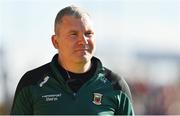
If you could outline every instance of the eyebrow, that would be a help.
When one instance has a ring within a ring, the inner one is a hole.
[[[79,31],[77,30],[71,30],[67,32],[68,34],[75,33],[79,33]],[[94,35],[94,31],[90,29],[84,32],[85,33],[93,33]]]
[[[75,32],[79,32],[76,30],[70,30],[69,33]]]
[[[92,30],[87,30],[86,33],[94,33],[94,31]]]

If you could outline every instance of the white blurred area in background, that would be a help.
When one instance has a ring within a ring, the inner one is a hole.
[[[51,43],[51,37],[54,33],[53,30],[54,20],[56,15],[59,10],[69,5],[75,4],[83,8],[89,12],[94,22],[97,45],[97,50],[96,54],[102,61],[105,65],[126,78],[133,92],[134,105],[136,114],[180,114],[176,109],[180,108],[180,103],[173,101],[166,103],[164,108],[156,110],[152,107],[160,105],[155,103],[161,103],[158,97],[152,97],[152,103],[147,102],[147,95],[151,96],[164,96],[169,92],[168,89],[179,89],[180,79],[180,0],[90,0],[77,0],[76,2],[73,0],[23,0],[1,0],[0,3],[0,78],[0,104],[6,104],[8,109],[3,109],[3,106],[0,106],[0,114],[8,114],[12,101],[16,87],[20,79],[26,71],[33,69],[50,61],[56,52]],[[180,100],[179,91],[170,94],[173,100]],[[171,98],[162,97],[166,100]],[[172,108],[176,106],[177,108]]]

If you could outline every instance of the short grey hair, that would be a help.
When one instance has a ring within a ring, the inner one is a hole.
[[[54,26],[54,31],[56,35],[58,31],[58,27],[60,23],[61,23],[64,16],[73,16],[77,18],[81,18],[86,15],[86,16],[90,16],[87,12],[79,7],[72,5],[70,6],[68,6],[60,10],[57,15],[55,19]]]

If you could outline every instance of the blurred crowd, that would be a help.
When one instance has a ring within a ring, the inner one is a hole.
[[[134,108],[136,114],[139,115],[176,115],[180,114],[180,91],[179,93],[180,87],[180,81],[179,81],[173,85],[159,86],[153,86],[144,82],[135,82],[130,84],[130,87],[132,92]]]

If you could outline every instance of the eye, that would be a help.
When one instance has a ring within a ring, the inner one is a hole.
[[[73,32],[74,33],[70,33],[70,35],[77,35],[77,33]]]
[[[95,34],[94,33],[90,31],[85,33],[86,37],[91,37]]]
[[[76,32],[72,32],[69,34],[70,38],[71,38],[75,39],[78,35]]]

